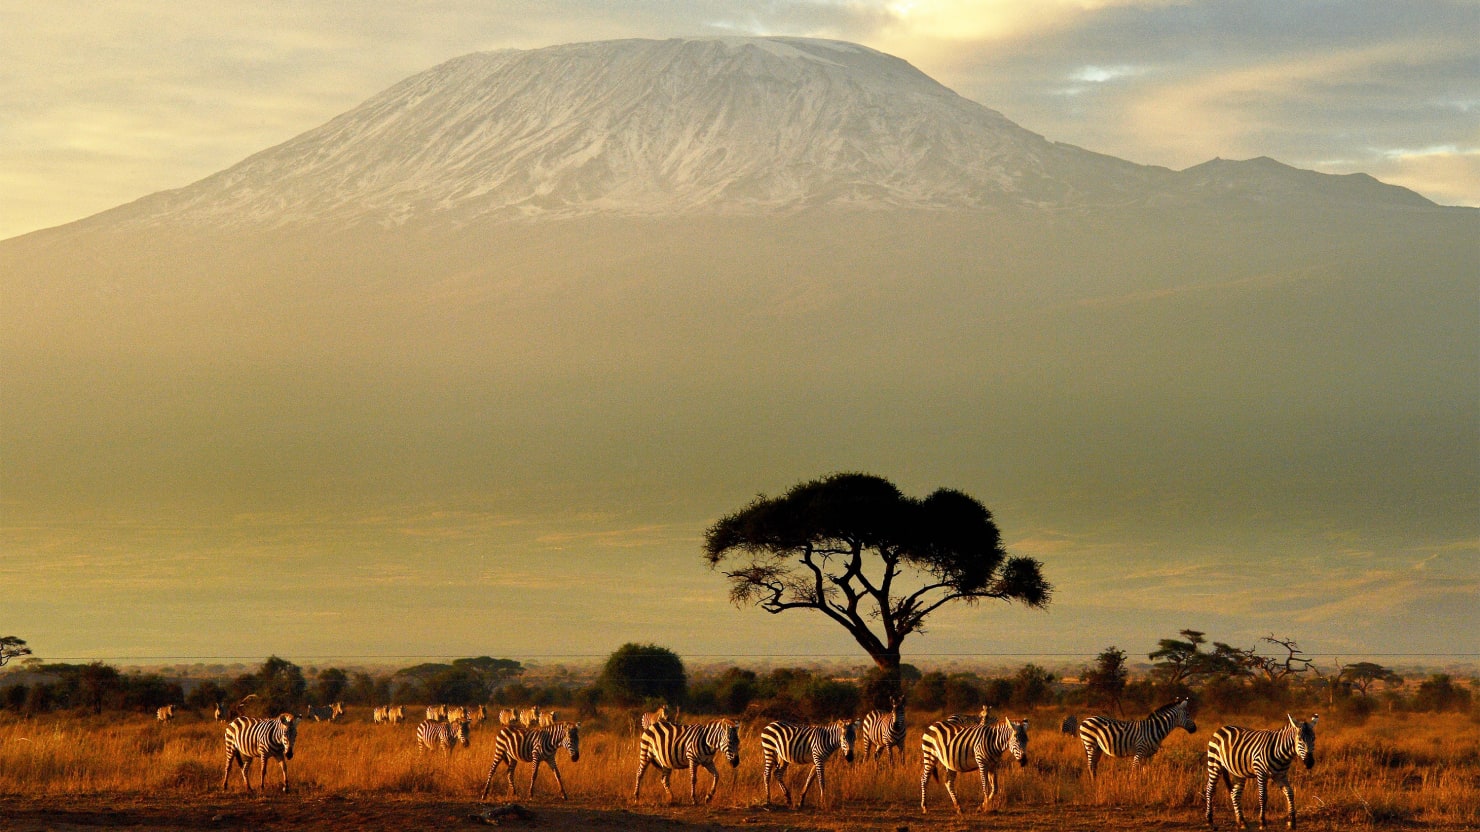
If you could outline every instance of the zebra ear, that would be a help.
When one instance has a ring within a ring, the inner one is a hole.
[[[1310,720],[1309,719],[1309,723],[1313,728],[1319,718],[1319,714],[1313,714]]]
[[[1299,727],[1293,718],[1293,716],[1287,713],[1287,718],[1291,727]]]

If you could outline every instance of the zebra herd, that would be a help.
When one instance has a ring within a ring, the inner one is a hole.
[[[872,711],[859,720],[841,720],[820,725],[772,721],[760,731],[765,802],[770,804],[774,777],[789,807],[793,800],[784,776],[788,765],[811,765],[796,804],[803,808],[815,778],[819,804],[826,806],[826,763],[835,754],[852,763],[857,748],[865,759],[879,760],[887,749],[890,765],[896,748],[904,760],[905,701],[896,698],[889,709]],[[1240,797],[1250,778],[1257,784],[1260,829],[1265,826],[1268,783],[1277,784],[1286,799],[1288,827],[1297,825],[1294,796],[1288,771],[1297,759],[1308,769],[1314,766],[1316,715],[1304,723],[1287,716],[1289,724],[1271,732],[1228,725],[1216,730],[1206,752],[1205,821],[1214,828],[1213,798],[1220,779],[1229,791],[1236,824],[1244,826]],[[955,788],[957,775],[974,771],[980,773],[983,811],[998,792],[997,770],[1007,755],[1021,767],[1028,765],[1029,721],[994,720],[985,706],[976,717],[955,714],[928,725],[921,736],[920,808],[927,813],[929,782],[941,780],[957,814],[962,811]],[[664,706],[641,717],[637,769],[632,797],[637,802],[646,770],[656,768],[670,803],[675,799],[669,781],[674,770],[689,769],[691,802],[698,806],[698,770],[708,770],[712,783],[702,802],[711,802],[720,783],[715,759],[722,754],[733,769],[740,765],[741,726],[731,718],[684,724]],[[516,795],[515,770],[520,761],[533,764],[527,794],[532,797],[541,764],[549,766],[563,800],[568,797],[555,758],[562,747],[574,763],[580,758],[580,723],[558,722],[554,713],[532,708],[522,712],[500,710],[494,756],[479,799],[487,799],[498,770],[507,766],[508,795]],[[1191,699],[1182,698],[1157,709],[1142,720],[1121,720],[1102,715],[1063,721],[1063,731],[1075,734],[1084,747],[1087,773],[1095,780],[1101,757],[1131,758],[1134,770],[1154,756],[1165,738],[1178,727],[1195,734]],[[239,765],[246,790],[251,791],[249,772],[254,760],[263,760],[258,789],[265,789],[269,761],[278,760],[284,792],[288,790],[287,761],[292,759],[300,718],[288,712],[273,718],[236,717],[225,727],[226,763],[221,788],[228,788],[232,768]],[[446,751],[469,746],[470,725],[487,718],[487,710],[432,706],[416,731],[417,749]],[[405,718],[402,707],[376,708],[374,721],[395,724]],[[173,718],[173,709],[161,708],[156,716],[163,722]],[[343,715],[336,706],[324,718]]]

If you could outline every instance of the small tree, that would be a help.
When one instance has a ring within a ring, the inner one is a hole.
[[[867,474],[843,473],[799,484],[778,498],[759,497],[747,507],[714,523],[705,533],[705,557],[712,569],[729,563],[730,599],[737,605],[753,604],[772,614],[801,609],[820,613],[842,627],[892,679],[899,680],[902,644],[910,634],[924,631],[928,615],[954,600],[972,604],[986,598],[1020,603],[1033,608],[1047,607],[1053,587],[1041,575],[1041,564],[1032,558],[1007,556],[991,513],[975,499],[959,491],[939,489],[923,499],[906,498],[889,480]]]
[[[687,690],[687,676],[681,659],[672,651],[651,644],[643,645],[628,642],[609,656],[599,680],[607,698],[621,705],[637,705],[653,699],[676,705],[684,701]]]
[[[25,640],[12,635],[0,637],[0,668],[14,658],[22,656],[31,655],[32,651],[27,645]]]
[[[1127,656],[1126,652],[1112,645],[1097,655],[1094,667],[1085,669],[1084,676],[1087,697],[1092,702],[1098,701],[1114,707],[1117,712],[1121,712],[1121,698],[1128,681],[1129,673],[1125,663]]]
[[[1389,685],[1401,685],[1404,679],[1393,671],[1378,664],[1370,662],[1359,662],[1354,664],[1342,666],[1339,676],[1341,680],[1348,683],[1364,697],[1368,695],[1369,690],[1373,684],[1379,681]]]
[[[318,674],[314,684],[314,695],[320,705],[327,705],[339,701],[348,685],[349,678],[347,673],[343,670],[338,668],[327,668]]]

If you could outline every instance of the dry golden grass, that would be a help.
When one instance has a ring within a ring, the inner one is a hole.
[[[1319,730],[1316,769],[1292,774],[1301,819],[1320,828],[1380,827],[1417,824],[1445,828],[1480,828],[1480,726],[1464,715],[1383,714],[1357,726],[1323,715]],[[218,794],[224,763],[221,725],[188,713],[167,726],[151,718],[61,715],[30,719],[0,716],[0,793],[24,797],[99,794],[175,795],[187,802]],[[1035,713],[1028,767],[1004,766],[994,812],[1051,817],[1056,809],[1070,814],[1123,815],[1201,824],[1204,747],[1212,731],[1225,723],[1274,728],[1269,718],[1199,714],[1200,733],[1174,732],[1148,767],[1133,772],[1128,760],[1105,759],[1098,781],[1088,779],[1077,740],[1056,732],[1061,713]],[[324,798],[448,801],[476,799],[487,773],[496,725],[475,730],[471,748],[446,754],[416,751],[413,725],[375,726],[354,713],[345,723],[303,723],[288,777],[296,793]],[[655,771],[645,777],[640,808],[630,804],[636,761],[636,740],[624,729],[600,720],[584,724],[580,762],[559,761],[567,788],[580,805],[665,812],[666,799]],[[911,713],[913,727],[905,765],[833,760],[828,768],[828,802],[845,810],[919,815],[919,731],[926,717]],[[758,724],[742,732],[742,766],[734,771],[721,761],[717,811],[755,811],[762,799]],[[972,773],[957,780],[963,808],[973,813],[981,799],[979,778]],[[944,788],[930,784],[931,817],[943,822],[952,814]],[[534,802],[552,802],[557,791],[552,777],[542,769]],[[1222,826],[1232,824],[1227,795],[1220,785],[1214,808]],[[674,792],[682,804],[689,798],[687,771],[673,773]],[[522,801],[531,767],[521,763],[516,781]],[[493,799],[505,799],[503,774],[494,781]],[[795,794],[806,768],[787,772]],[[1283,817],[1283,800],[1275,797],[1271,817]],[[279,776],[275,763],[267,778],[273,792]],[[708,773],[699,773],[700,797],[708,789]],[[234,794],[243,789],[235,772],[229,787]]]

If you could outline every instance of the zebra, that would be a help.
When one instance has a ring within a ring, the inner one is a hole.
[[[515,709],[500,709],[498,712],[498,717],[500,724],[506,726],[519,724],[519,712]]]
[[[1077,736],[1079,723],[1077,717],[1073,714],[1067,714],[1063,719],[1060,726],[1060,732],[1070,736]]]
[[[425,716],[427,721],[446,721],[447,717],[447,705],[427,705],[425,711]]]
[[[170,722],[174,717],[174,707],[172,704],[159,707],[156,712],[156,719],[160,722]]]
[[[889,763],[893,763],[894,751],[898,749],[903,760],[906,725],[904,709],[905,699],[890,697],[890,710],[874,710],[865,715],[860,725],[859,741],[861,752],[865,758],[877,758],[887,747]]]
[[[528,726],[534,726],[539,723],[540,707],[537,705],[521,710],[519,713],[521,723]]]
[[[280,763],[283,779],[282,791],[289,791],[286,762],[292,759],[299,719],[290,713],[282,713],[277,718],[262,719],[244,716],[235,718],[227,726],[224,734],[226,755],[222,786],[223,791],[227,789],[233,764],[239,762],[246,791],[251,792],[249,772],[253,758],[262,758],[262,769],[259,788],[264,790],[269,760],[276,758]]]
[[[389,722],[389,708],[385,706],[376,706],[372,713],[373,723],[377,725],[384,724]]]
[[[1250,729],[1230,725],[1220,728],[1209,742],[1207,754],[1207,779],[1205,787],[1205,817],[1210,828],[1216,828],[1213,819],[1213,797],[1220,775],[1229,791],[1236,823],[1241,829],[1244,823],[1240,802],[1241,794],[1250,777],[1255,778],[1259,801],[1259,829],[1265,829],[1267,788],[1270,779],[1279,785],[1287,802],[1288,815],[1287,826],[1293,830],[1297,824],[1293,790],[1289,782],[1289,769],[1297,757],[1310,770],[1315,764],[1315,726],[1319,716],[1314,714],[1308,722],[1297,722],[1287,713],[1288,726],[1275,731]]]
[[[326,721],[333,722],[339,717],[343,715],[343,707],[341,702],[336,702],[322,707],[308,706],[306,715],[316,721]]]
[[[1010,752],[1021,768],[1027,764],[1028,720],[1015,723],[1005,717],[1001,723],[986,724],[984,708],[983,721],[976,723],[943,720],[932,724],[923,733],[922,744],[921,811],[927,812],[927,786],[932,777],[937,776],[937,768],[944,770],[944,786],[958,814],[962,812],[954,787],[957,774],[974,770],[980,772],[983,788],[982,811],[997,792],[996,770],[1004,752]]]
[[[1091,716],[1078,724],[1078,736],[1083,745],[1090,775],[1094,779],[1101,754],[1111,757],[1133,757],[1132,768],[1137,768],[1156,753],[1165,737],[1175,728],[1181,727],[1191,734],[1197,730],[1190,712],[1191,701],[1187,696],[1154,710],[1145,720],[1124,721],[1101,715]]]
[[[771,780],[774,772],[789,806],[791,802],[791,795],[784,776],[788,764],[805,764],[809,762],[813,765],[804,782],[798,806],[802,809],[814,774],[819,788],[819,801],[825,805],[825,761],[840,748],[845,761],[852,762],[857,726],[856,720],[841,720],[823,725],[800,725],[778,721],[769,723],[761,733],[763,756],[763,776],[766,792],[765,803],[770,804]]]
[[[389,706],[386,713],[387,721],[393,724],[401,724],[405,719],[404,705]]]
[[[668,720],[668,715],[667,704],[662,704],[654,711],[641,714],[638,721],[639,728],[638,729],[639,736],[645,733],[651,725],[659,722]]]
[[[488,712],[485,705],[480,705],[474,710],[470,710],[467,715],[474,725],[478,725],[485,721],[488,717]]]
[[[453,722],[466,719],[468,715],[468,708],[461,706],[447,706],[445,709],[445,717],[448,722]]]
[[[644,730],[639,745],[639,763],[633,796],[634,803],[638,800],[643,776],[650,764],[658,768],[664,789],[671,804],[674,800],[669,781],[672,770],[687,767],[691,776],[691,802],[697,806],[697,772],[702,766],[712,774],[712,786],[703,802],[710,803],[718,787],[718,773],[713,761],[716,754],[723,752],[733,768],[740,765],[739,726],[733,720],[723,719],[700,724],[682,725],[660,720]]]
[[[457,746],[469,747],[470,731],[470,724],[468,720],[463,719],[452,722],[424,721],[418,725],[416,733],[418,752],[443,748],[449,756]]]
[[[558,721],[557,716],[557,712],[553,711],[542,711],[538,717],[538,727],[549,727]]]
[[[495,742],[495,754],[479,800],[487,799],[496,772],[501,765],[508,764],[509,796],[515,796],[514,769],[520,761],[534,763],[527,797],[531,798],[541,762],[547,763],[554,775],[563,801],[568,798],[556,762],[558,748],[564,747],[573,763],[579,761],[579,723],[560,722],[544,728],[527,728],[512,726],[501,728]]]
[[[222,721],[224,709],[221,701],[214,704],[213,721],[219,722]]]

